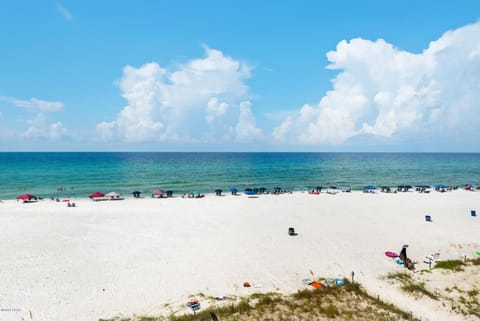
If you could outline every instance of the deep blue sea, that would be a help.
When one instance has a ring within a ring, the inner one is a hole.
[[[461,186],[469,183],[480,184],[480,154],[418,153],[147,153],[104,153],[94,152],[42,153],[7,152],[0,154],[0,199],[12,199],[20,194],[29,193],[42,197],[63,196],[87,197],[92,192],[99,191],[104,193],[115,191],[127,196],[134,190],[138,190],[148,195],[155,189],[173,190],[175,194],[198,190],[204,193],[211,193],[218,188],[228,191],[232,186],[242,190],[247,187],[256,188],[264,187],[270,190],[277,186],[287,190],[307,190],[319,186],[342,186],[349,185],[354,189],[361,189],[364,185],[395,186],[402,184],[416,185],[421,184],[431,185],[440,183]]]

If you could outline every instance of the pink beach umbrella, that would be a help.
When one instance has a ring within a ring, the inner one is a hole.
[[[152,193],[152,197],[156,196],[161,197],[163,196],[164,192],[163,190],[159,189],[155,190]]]

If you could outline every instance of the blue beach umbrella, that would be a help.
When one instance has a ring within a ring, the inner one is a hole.
[[[198,190],[196,190],[192,193],[197,196],[201,194],[200,193]]]
[[[230,192],[235,193],[239,192],[238,191],[238,189],[236,188],[232,188],[231,187]]]
[[[375,186],[371,185],[367,185],[362,188],[365,190],[375,190],[376,188]]]

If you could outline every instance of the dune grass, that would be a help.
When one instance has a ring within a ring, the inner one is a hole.
[[[428,290],[427,289],[425,283],[414,280],[411,273],[401,272],[394,273],[389,273],[385,278],[391,280],[399,281],[401,285],[400,288],[405,292],[417,297],[425,296],[430,298],[434,300],[438,300],[438,295]]]
[[[336,319],[357,321],[362,320],[390,321],[397,320],[417,320],[408,313],[389,303],[384,302],[378,297],[372,296],[365,291],[360,284],[346,281],[344,286],[327,286],[321,289],[306,288],[290,295],[284,295],[277,293],[256,293],[247,297],[243,297],[231,302],[227,301],[220,304],[212,302],[212,305],[195,313],[173,314],[158,317],[140,316],[129,319],[120,319],[100,320],[104,321],[212,321],[211,312],[215,313],[220,321],[247,321],[306,320],[319,321]]]
[[[463,271],[464,269],[465,264],[463,261],[459,260],[446,260],[444,261],[437,261],[435,264],[434,268],[437,269],[451,270],[456,272],[459,271]]]

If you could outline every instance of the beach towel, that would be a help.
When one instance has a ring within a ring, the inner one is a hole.
[[[387,257],[393,258],[398,257],[398,254],[394,252],[388,251],[386,251],[385,254]]]
[[[323,288],[323,285],[320,283],[316,281],[313,281],[310,285],[317,289]]]
[[[190,307],[195,305],[199,305],[199,301],[197,300],[192,300],[186,303],[186,305]]]

